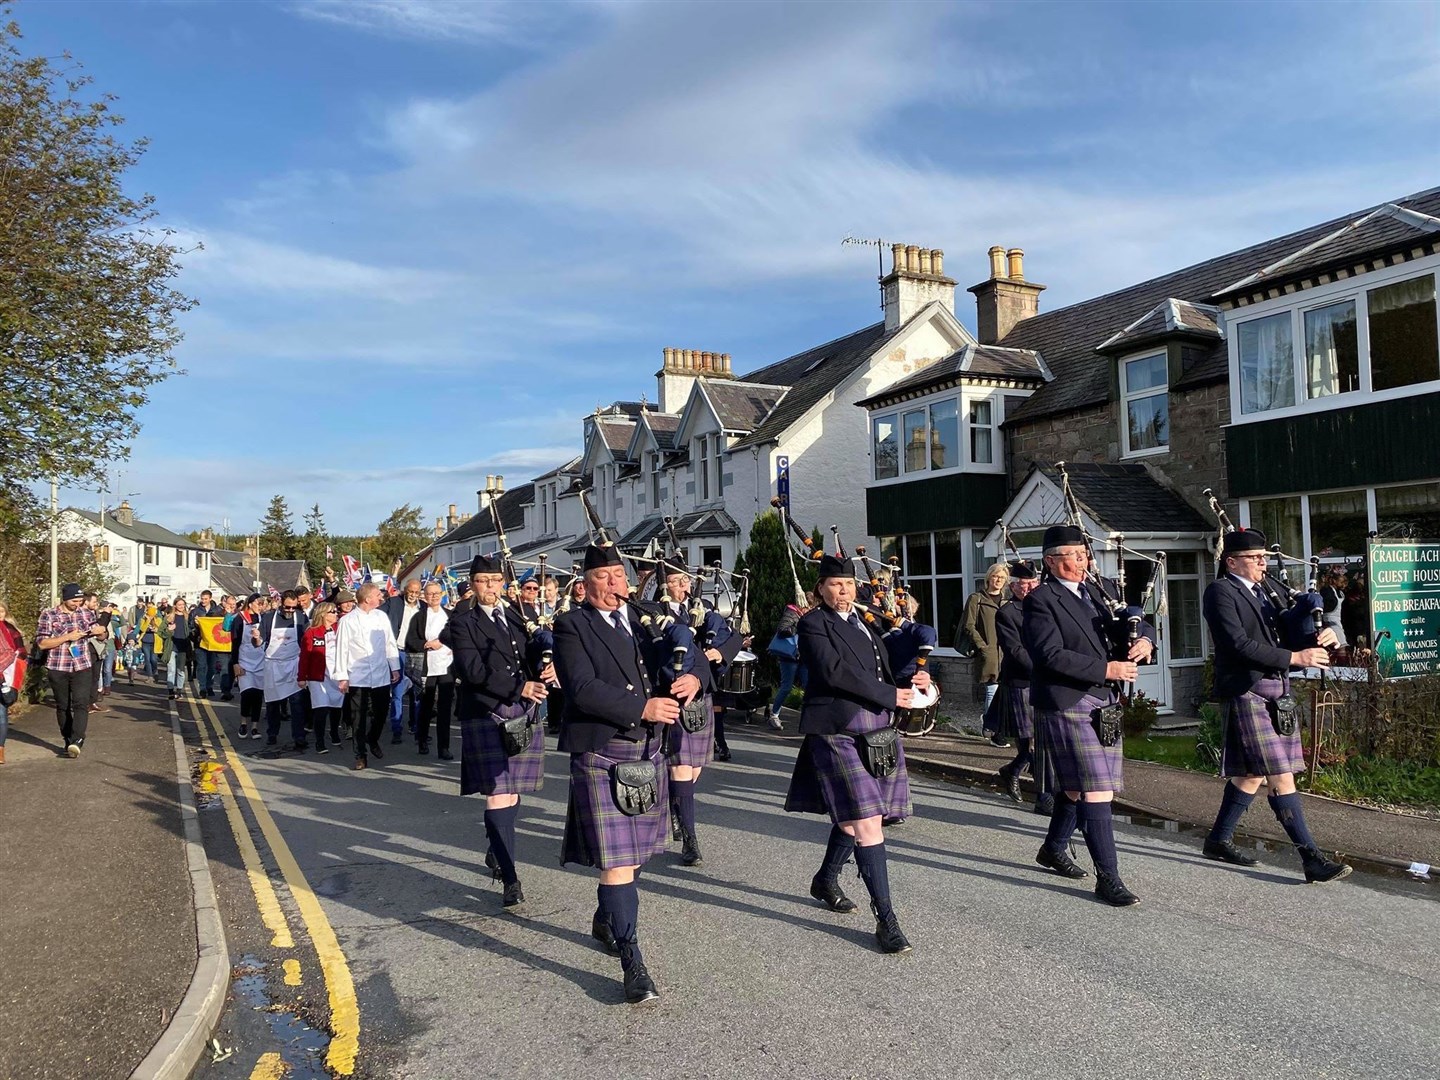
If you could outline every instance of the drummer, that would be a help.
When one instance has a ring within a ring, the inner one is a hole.
[[[930,653],[938,645],[938,634],[934,627],[916,621],[919,605],[915,596],[907,595],[900,601],[899,621],[882,638],[886,646],[896,687],[913,688],[915,677],[926,664]],[[938,701],[938,693],[916,694],[914,710],[929,709]]]

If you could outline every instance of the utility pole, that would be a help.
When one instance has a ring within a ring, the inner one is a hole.
[[[51,606],[57,606],[59,602],[58,561],[58,483],[53,477],[51,482],[50,563],[50,580]]]

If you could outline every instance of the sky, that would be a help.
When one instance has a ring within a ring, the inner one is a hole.
[[[200,302],[182,318],[181,374],[155,387],[109,497],[170,528],[252,529],[273,495],[284,494],[296,518],[318,502],[332,534],[368,532],[402,502],[423,507],[429,523],[452,502],[472,512],[486,473],[503,473],[510,488],[578,454],[582,416],[604,402],[651,397],[664,346],[730,352],[740,374],[859,328],[879,318],[875,251],[841,244],[847,235],[944,248],[962,322],[975,326],[968,286],[986,277],[989,246],[1023,247],[1045,311],[1440,182],[1440,4],[706,3],[311,0],[234,3],[23,0],[14,7],[26,53],[73,54],[150,148],[131,176],[187,251],[178,286]],[[63,502],[95,507],[97,492],[62,491]]]

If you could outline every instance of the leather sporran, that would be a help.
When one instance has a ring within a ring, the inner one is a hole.
[[[1119,742],[1123,734],[1123,706],[1117,703],[1092,710],[1090,722],[1100,745],[1107,748],[1114,746]]]
[[[702,696],[698,695],[682,706],[678,722],[685,731],[692,734],[701,731],[709,719],[709,709],[706,702]]]
[[[637,816],[645,813],[658,804],[658,779],[654,763],[649,760],[628,762],[617,762],[610,767],[612,798],[617,808],[626,816]]]
[[[533,735],[534,723],[533,714],[529,714],[513,719],[501,721],[499,725],[502,744],[507,756],[511,757],[516,756],[528,749]]]
[[[855,734],[854,737],[861,761],[867,772],[877,779],[885,779],[897,772],[899,760],[900,732],[892,726],[875,731]]]
[[[1266,701],[1266,708],[1274,729],[1280,736],[1288,738],[1293,736],[1298,729],[1299,722],[1298,711],[1298,701],[1288,693],[1279,698]]]

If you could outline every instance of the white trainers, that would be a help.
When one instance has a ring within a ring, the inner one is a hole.
[[[770,728],[774,730],[783,730],[783,726],[778,712],[773,712],[768,715],[768,723]]]
[[[72,759],[77,759],[81,753],[81,747],[77,744],[71,743],[66,746],[66,755]]]

